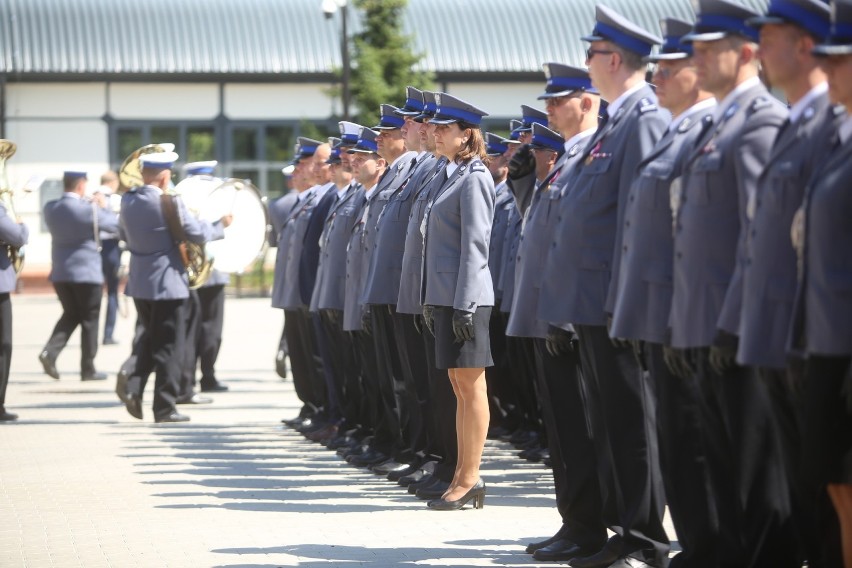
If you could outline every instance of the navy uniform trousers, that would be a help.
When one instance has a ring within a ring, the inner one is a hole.
[[[55,360],[67,343],[70,336],[79,325],[81,329],[81,373],[90,374],[95,372],[94,359],[97,352],[99,317],[102,293],[102,284],[97,284],[66,282],[53,282],[54,287],[63,309],[63,314],[57,322],[45,348],[50,358]]]

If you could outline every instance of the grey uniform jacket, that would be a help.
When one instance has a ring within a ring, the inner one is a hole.
[[[501,270],[496,288],[501,292],[501,300],[499,309],[501,313],[509,314],[513,305],[515,289],[515,278],[517,254],[523,222],[523,218],[514,196],[509,211],[503,246],[503,257],[501,265]]]
[[[276,248],[276,259],[274,271],[273,287],[271,297],[271,303],[272,307],[283,309],[283,292],[289,244],[289,235],[284,238],[284,230],[289,217],[297,203],[299,192],[291,191],[270,204],[269,212],[272,229],[272,234]]]
[[[799,209],[804,198],[804,189],[816,166],[829,152],[839,114],[829,103],[827,95],[822,95],[807,107],[797,122],[786,126],[773,145],[768,164],[759,178],[753,202],[753,213],[746,239],[746,260],[743,270],[743,306],[739,327],[739,347],[737,359],[740,364],[782,369],[787,365],[786,348],[797,282],[797,264],[796,253],[790,240],[790,230],[795,212]]]
[[[426,154],[411,169],[408,177],[390,198],[377,219],[374,242],[362,298],[364,304],[383,304],[396,305],[399,297],[405,247],[406,232],[410,213],[422,185],[432,180],[436,173],[437,158]]]
[[[17,223],[8,214],[4,206],[0,205],[0,244],[18,247],[25,245],[28,241],[28,229],[26,225]],[[16,274],[13,266],[4,249],[6,247],[0,247],[0,293],[7,293],[15,290],[16,280]]]
[[[572,171],[590,138],[586,138],[564,153],[559,158],[548,175],[539,186],[526,213],[526,218],[523,223],[516,257],[514,294],[506,334],[515,337],[546,338],[548,329],[548,322],[538,317],[538,307],[541,284],[541,277],[547,252],[558,226],[558,202],[561,190],[571,183]]]
[[[679,193],[680,179],[685,158],[704,128],[710,128],[713,108],[685,118],[678,127],[667,132],[652,151],[640,164],[631,187],[625,210],[623,225],[621,264],[612,321],[611,334],[615,337],[658,343],[668,343],[670,314],[673,285],[673,253],[672,190]]]
[[[344,299],[346,256],[346,247],[348,243],[348,237],[356,220],[355,210],[358,203],[359,185],[353,181],[342,196],[331,208],[326,218],[320,240],[320,254],[316,280],[310,304],[310,311],[314,312],[324,309],[344,310]],[[363,200],[363,189],[360,194]]]
[[[513,206],[512,197],[505,181],[498,184],[495,188],[496,195],[495,204],[495,212],[489,244],[489,268],[492,275],[496,304],[499,305],[502,299],[502,291],[499,287],[499,278],[502,268],[505,236],[508,224],[509,212]]]
[[[161,190],[152,186],[143,186],[130,190],[122,196],[120,220],[121,228],[131,255],[128,282],[126,288],[127,295],[140,300],[171,300],[184,299],[189,296],[188,279],[178,247],[169,231],[161,210]],[[224,236],[224,229],[219,221],[212,225],[189,214],[182,200],[175,195],[175,201],[186,237],[191,242],[200,244]]]
[[[368,197],[361,189],[362,196],[356,204],[355,215],[355,220],[348,238],[346,253],[346,269],[344,299],[343,330],[348,331],[360,331],[363,311],[363,305],[360,300],[363,274],[369,260],[365,246],[364,228],[367,221],[365,215],[369,216],[374,209],[379,195],[379,188],[375,187]],[[370,211],[366,210],[369,205]]]
[[[742,297],[741,266],[744,250],[744,237],[748,224],[746,212],[749,195],[756,191],[757,179],[766,163],[778,130],[787,114],[786,108],[769,94],[761,83],[737,96],[717,122],[698,139],[685,164],[682,190],[683,194],[674,235],[674,288],[670,321],[672,331],[671,344],[678,348],[694,348],[712,345],[719,329],[735,335],[738,331]]]
[[[560,224],[546,260],[538,309],[539,319],[557,324],[606,325],[606,313],[611,313],[615,295],[612,281],[617,281],[619,264],[622,220],[628,192],[638,163],[651,152],[669,122],[670,114],[657,108],[657,100],[650,86],[645,85],[626,98],[616,113],[594,134],[582,156],[571,186],[565,189],[559,203]]]
[[[424,305],[447,306],[473,313],[480,306],[494,306],[494,293],[492,279],[488,264],[489,242],[493,220],[496,196],[492,176],[480,160],[475,159],[459,165],[444,183],[428,207],[425,215],[424,258],[421,293]]]
[[[300,262],[305,244],[305,236],[313,215],[328,191],[334,191],[334,185],[330,183],[315,187],[311,195],[296,207],[289,218],[284,230],[285,235],[289,234],[290,241],[287,247],[287,261],[285,267],[283,295],[283,308],[289,310],[301,309],[305,305],[301,294],[300,283],[302,265]]]
[[[103,284],[102,260],[94,235],[96,214],[98,227],[111,232],[118,232],[118,219],[115,214],[73,194],[66,192],[59,199],[48,202],[44,207],[44,219],[51,234],[52,242],[52,266],[49,280],[53,282],[68,282],[98,284]]]
[[[403,259],[402,264],[403,270],[400,281],[397,311],[401,313],[412,314],[418,314],[422,313],[421,299],[420,295],[423,245],[423,236],[421,232],[421,226],[425,212],[426,206],[443,184],[444,174],[447,163],[446,158],[436,158],[435,175],[429,181],[418,190],[407,221]]]
[[[852,176],[852,139],[841,145],[837,141],[827,159],[821,163],[806,186],[804,207],[805,223],[802,263],[803,268],[796,296],[792,333],[792,350],[798,354],[825,356],[852,356],[852,256],[849,252],[852,248],[852,192],[849,187]]]

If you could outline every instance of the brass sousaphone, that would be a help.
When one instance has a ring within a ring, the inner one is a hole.
[[[17,219],[14,205],[13,192],[8,183],[6,168],[6,160],[15,154],[17,147],[15,143],[5,139],[0,139],[0,199],[9,212],[12,219]],[[19,274],[23,268],[24,260],[24,252],[23,247],[8,245],[5,245],[7,255],[16,273]]]
[[[141,171],[140,157],[147,154],[174,151],[174,145],[169,143],[149,144],[137,149],[126,158],[119,170],[119,193],[123,193],[144,184]],[[200,245],[189,241],[182,241],[178,243],[185,268],[187,272],[190,288],[195,289],[201,286],[210,276],[212,269],[212,262],[207,258],[204,245]]]

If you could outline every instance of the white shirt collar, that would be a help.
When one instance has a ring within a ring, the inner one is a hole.
[[[716,123],[719,123],[726,113],[736,97],[748,90],[761,83],[759,77],[755,76],[744,81],[736,86],[719,104],[714,118]]]
[[[846,144],[852,137],[852,115],[849,115],[845,118],[844,118],[838,129],[838,135],[842,144]]]
[[[699,113],[705,114],[714,107],[716,106],[717,102],[714,96],[696,103],[678,116],[673,118],[669,126],[669,131],[674,131],[682,124],[684,120]]]
[[[375,185],[369,188],[365,188],[365,195],[368,199],[371,197],[375,190],[378,184]]]
[[[333,182],[329,182],[321,186],[317,186],[315,193],[319,199],[325,196],[327,192],[335,188],[335,184]]]
[[[447,166],[447,178],[451,177],[458,168],[459,166],[460,165],[454,162],[450,162]]]
[[[625,103],[626,99],[646,86],[648,84],[644,81],[640,81],[628,89],[614,100],[609,103],[607,107],[607,113],[610,118],[614,117],[623,104]]]
[[[578,133],[573,136],[565,142],[564,147],[566,152],[568,152],[577,144],[583,140],[590,137],[594,134],[598,127],[594,127]]]
[[[308,189],[298,194],[297,198],[297,202],[299,202],[303,201],[308,198],[314,193],[318,186],[314,185],[315,186],[312,186]]]
[[[351,186],[351,184],[347,184],[341,188],[336,188],[338,196],[338,199],[341,199]]]
[[[789,119],[791,124],[796,124],[802,116],[807,108],[820,96],[828,92],[828,86],[827,82],[822,82],[811,89],[798,101],[790,107]]]

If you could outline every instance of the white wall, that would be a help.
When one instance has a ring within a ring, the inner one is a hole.
[[[295,119],[319,117],[327,117],[334,114],[333,102],[326,92],[330,86],[323,84],[297,84],[293,85],[269,84],[227,84],[224,90],[225,115],[232,119]]]
[[[106,83],[12,83],[7,85],[7,119],[12,120],[23,117],[74,117],[101,118],[106,112]]]
[[[535,98],[544,91],[544,81],[537,83],[521,83],[517,82],[495,83],[465,83],[457,82],[448,84],[447,92],[472,104],[494,116],[520,117],[520,105],[523,104],[544,110],[544,104]]]
[[[177,119],[181,120],[194,119],[212,119],[219,114],[219,85],[214,83],[114,83],[109,85],[109,98],[108,103],[109,111],[115,119]]]

